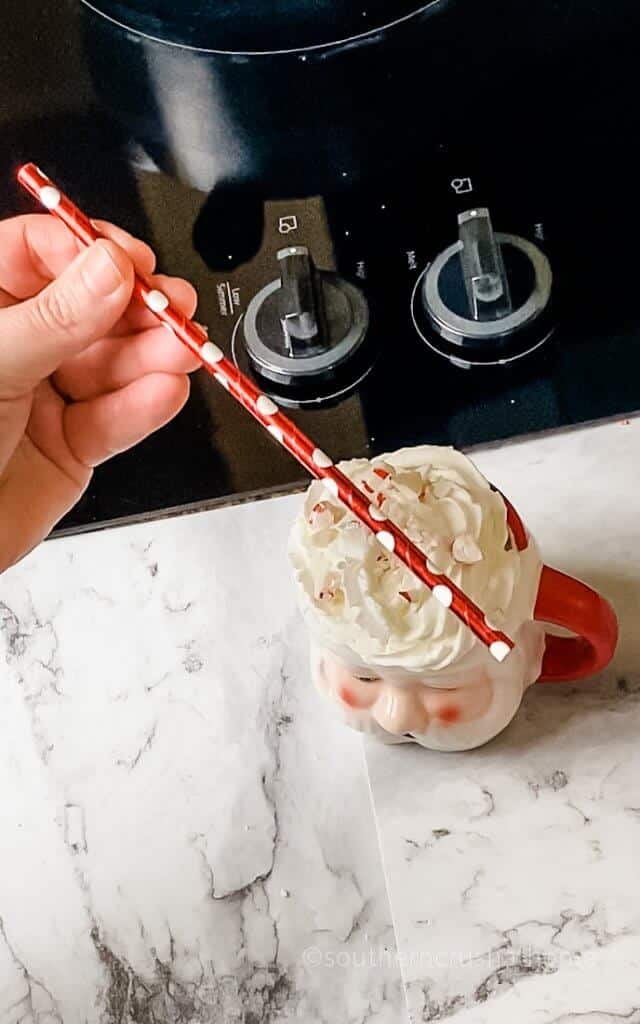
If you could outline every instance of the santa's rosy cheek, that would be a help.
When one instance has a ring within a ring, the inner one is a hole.
[[[454,705],[446,705],[440,709],[437,716],[440,722],[445,725],[454,724],[460,720],[460,709]]]
[[[342,678],[336,688],[336,694],[339,700],[349,708],[363,710],[371,708],[376,702],[380,688],[379,681],[366,682],[350,674]]]
[[[347,686],[341,686],[339,689],[339,696],[343,703],[352,708],[361,708],[363,705],[356,694]]]
[[[447,692],[426,687],[422,691],[422,701],[430,717],[444,726],[451,726],[455,724],[465,724],[479,719],[489,710],[492,701],[493,687],[491,681],[487,678],[480,678],[469,685]]]

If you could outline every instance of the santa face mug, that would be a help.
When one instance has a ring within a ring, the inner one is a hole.
[[[462,622],[441,605],[396,557],[382,548],[375,538],[318,480],[311,485],[291,535],[290,551],[301,608],[311,636],[312,679],[349,726],[389,743],[414,742],[437,751],[466,751],[488,742],[508,725],[518,710],[525,690],[534,683],[576,680],[596,673],[612,660],[617,641],[617,621],[610,604],[586,585],[542,564],[536,544],[510,503],[488,483],[469,459],[452,449],[424,445],[368,460],[345,462],[340,467],[426,554],[432,571],[445,574],[484,610],[488,622],[510,634],[517,646],[503,663],[498,663]],[[545,624],[563,627],[574,636],[548,635]]]

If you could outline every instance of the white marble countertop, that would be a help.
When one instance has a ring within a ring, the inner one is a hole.
[[[0,749],[0,1024],[188,1024],[310,1022],[403,1022],[444,1019],[472,1024],[640,1024],[640,629],[640,420],[597,426],[474,453],[480,468],[512,498],[540,542],[546,560],[598,587],[617,607],[623,636],[615,663],[602,678],[576,686],[533,688],[516,722],[492,744],[471,754],[439,755],[408,747],[376,747],[340,726],[311,688],[306,662],[306,639],[295,609],[284,550],[299,496],[47,543],[0,580],[0,651],[3,688]]]

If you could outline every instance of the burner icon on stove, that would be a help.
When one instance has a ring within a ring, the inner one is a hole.
[[[296,215],[287,215],[279,217],[278,229],[279,233],[285,235],[298,230],[298,219]]]
[[[454,178],[451,183],[451,187],[457,195],[467,194],[473,191],[473,185],[471,177],[465,177],[463,178]]]

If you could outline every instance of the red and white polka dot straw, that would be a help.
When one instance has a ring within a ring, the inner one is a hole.
[[[312,443],[267,395],[262,394],[255,384],[237,368],[207,336],[205,331],[172,307],[166,295],[154,287],[141,275],[136,275],[134,294],[191,350],[198,355],[207,371],[285,448],[315,477],[323,480],[327,489],[355,514],[360,521],[376,534],[380,544],[399,558],[432,591],[435,598],[458,617],[488,648],[495,659],[501,663],[515,646],[506,634],[489,626],[482,610],[445,576],[430,571],[425,555],[335,466],[330,457]],[[18,171],[18,180],[50,213],[62,220],[78,239],[88,246],[101,237],[90,221],[37,166],[28,163]]]

